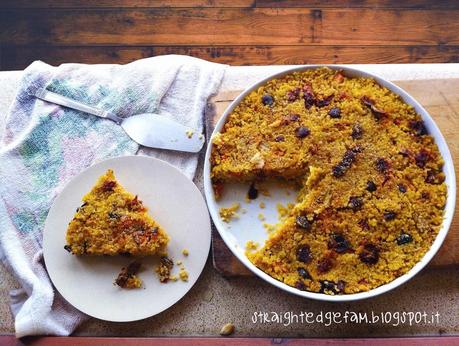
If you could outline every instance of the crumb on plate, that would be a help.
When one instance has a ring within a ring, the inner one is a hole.
[[[192,137],[194,133],[194,131],[192,130],[188,130],[187,129],[186,134],[188,138],[192,138]]]
[[[246,243],[246,250],[249,251],[255,250],[259,247],[259,243],[252,240],[248,240]]]
[[[115,284],[122,288],[128,289],[139,288],[142,286],[142,280],[136,276],[141,266],[141,262],[137,261],[132,261],[127,267],[123,267],[115,280]]]
[[[183,282],[187,282],[189,277],[189,275],[187,271],[183,268],[181,268],[179,272],[179,276],[180,280],[185,281]]]
[[[222,219],[222,221],[227,222],[231,221],[231,219],[235,217],[237,218],[238,217],[237,212],[240,208],[240,204],[238,203],[233,203],[230,207],[226,208],[220,208],[219,212],[220,216]]]
[[[171,271],[173,267],[174,263],[170,258],[166,256],[162,256],[160,260],[160,263],[155,270],[159,277],[159,279],[161,283],[166,283],[170,278]]]

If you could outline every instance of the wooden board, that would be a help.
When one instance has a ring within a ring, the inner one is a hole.
[[[395,81],[397,85],[403,88],[422,104],[436,121],[446,139],[452,154],[456,172],[459,172],[459,93],[459,79],[446,79],[440,80]],[[223,276],[252,275],[250,271],[245,268],[226,246],[213,226],[212,237],[212,253],[214,266]],[[429,265],[434,266],[459,265],[459,219],[458,214],[459,204],[456,200],[456,212],[448,235],[442,247]],[[231,101],[238,95],[241,91],[229,91],[218,94],[209,102],[206,113],[207,127],[207,133],[211,133],[217,121]]]

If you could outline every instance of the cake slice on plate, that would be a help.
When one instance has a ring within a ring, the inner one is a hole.
[[[148,215],[147,209],[138,197],[126,191],[116,179],[112,170],[108,170],[105,174],[101,176],[90,192],[83,197],[83,203],[78,209],[68,227],[67,232],[65,249],[73,254],[80,255],[109,255],[128,254],[142,256],[163,253],[170,237],[154,219]]]

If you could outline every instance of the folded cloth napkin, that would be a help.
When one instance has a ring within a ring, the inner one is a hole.
[[[37,88],[45,88],[65,96],[115,113],[123,117],[146,112],[162,113],[183,124],[202,131],[203,125],[202,115],[208,97],[217,91],[223,77],[226,66],[212,63],[190,57],[170,55],[144,59],[125,65],[97,65],[65,64],[58,67],[52,67],[42,62],[35,62],[25,70],[16,98],[9,112],[4,136],[0,150],[0,257],[3,263],[18,281],[21,287],[11,292],[11,309],[15,318],[16,337],[47,334],[68,335],[87,317],[68,304],[53,287],[44,266],[42,254],[42,231],[48,211],[54,199],[68,181],[87,167],[103,159],[130,154],[150,155],[167,161],[179,168],[191,179],[195,173],[198,158],[197,154],[184,153],[142,148],[130,139],[119,126],[110,121],[42,101],[31,96]]]

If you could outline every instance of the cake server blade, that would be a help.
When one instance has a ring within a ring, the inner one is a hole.
[[[193,129],[180,124],[166,117],[159,114],[146,113],[132,116],[125,119],[121,122],[121,126],[133,140],[142,145],[154,148],[167,149],[188,152],[199,152],[203,145],[204,139],[202,135],[197,133]]]
[[[193,129],[178,123],[160,114],[146,113],[134,115],[127,118],[121,118],[110,112],[96,108],[44,89],[35,90],[34,96],[45,101],[87,113],[106,119],[110,120],[121,126],[130,137],[139,144],[148,147],[188,152],[199,152],[204,144],[204,136]]]

